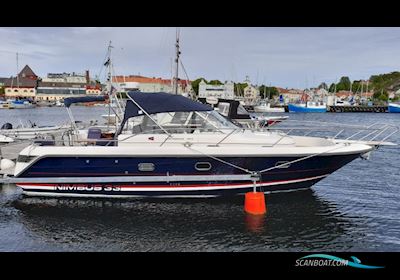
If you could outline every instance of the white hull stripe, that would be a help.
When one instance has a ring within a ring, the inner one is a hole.
[[[118,191],[122,192],[127,191],[194,191],[209,190],[232,189],[237,189],[253,187],[253,183],[246,183],[244,184],[222,184],[207,186],[208,185],[186,186],[170,186],[166,185],[165,187],[147,186],[134,186],[136,185],[120,187]],[[329,175],[328,174],[318,176],[306,178],[291,180],[268,182],[263,182],[254,184],[258,187],[290,184],[308,181],[323,178]],[[30,190],[34,189],[41,190],[56,190],[59,185],[53,184],[43,184],[45,185],[35,184],[29,185],[29,183],[23,184],[16,184],[24,190]],[[85,184],[74,184],[79,191],[79,186],[82,186],[82,190],[85,190]],[[67,184],[60,184],[63,185],[69,185]]]

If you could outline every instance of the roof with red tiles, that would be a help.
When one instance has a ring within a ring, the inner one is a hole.
[[[113,82],[121,83],[128,82],[147,83],[151,83],[169,85],[171,84],[171,79],[167,79],[157,78],[153,77],[153,78],[135,75],[130,75],[128,76],[113,76]],[[185,85],[186,85],[191,81],[185,80],[181,80],[181,78],[178,82],[178,84]]]

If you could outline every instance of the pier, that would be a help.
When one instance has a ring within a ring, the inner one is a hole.
[[[344,112],[362,112],[381,113],[387,113],[388,111],[388,106],[327,106],[327,112],[341,113]]]

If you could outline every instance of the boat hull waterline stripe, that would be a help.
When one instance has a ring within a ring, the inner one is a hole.
[[[231,189],[236,189],[254,187],[254,186],[259,187],[279,185],[298,183],[312,180],[321,179],[329,175],[330,174],[325,174],[320,176],[291,180],[287,180],[268,182],[259,182],[255,184],[251,183],[225,184],[207,184],[170,186],[168,185],[116,185],[113,187],[117,187],[119,191],[184,191],[208,190]],[[18,183],[17,186],[27,190],[31,190],[35,189],[40,190],[56,190],[60,186],[56,184],[44,184],[22,183]],[[78,188],[80,187],[85,188],[85,185],[81,184],[76,184],[75,187]],[[86,187],[95,188],[96,186],[90,185]],[[66,190],[68,190],[68,186],[65,186]],[[63,184],[68,185],[67,182]]]
[[[184,175],[180,176],[176,175],[164,176],[118,176],[96,177],[63,177],[25,178],[9,178],[9,183],[27,183],[25,182],[34,183],[107,183],[140,182],[170,182],[193,181],[252,181],[258,178],[255,178],[251,175],[245,175],[247,174],[240,175],[234,174],[232,175]]]

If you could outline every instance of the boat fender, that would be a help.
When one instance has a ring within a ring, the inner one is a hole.
[[[4,170],[13,168],[14,166],[15,168],[15,164],[12,160],[8,159],[1,159],[0,164],[0,170]]]
[[[249,214],[256,215],[262,215],[266,214],[266,209],[265,196],[263,192],[247,192],[245,195],[244,211]]]

